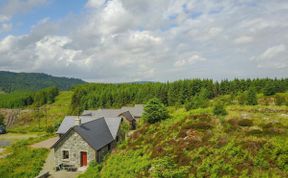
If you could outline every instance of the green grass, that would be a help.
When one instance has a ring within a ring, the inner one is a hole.
[[[51,135],[47,135],[39,137],[25,140],[18,141],[12,145],[7,147],[5,153],[8,155],[4,158],[0,158],[0,173],[1,177],[10,178],[17,178],[19,177],[24,178],[28,178],[37,176],[41,170],[49,151],[48,149],[42,149],[44,148],[39,149],[31,148],[29,145],[40,141],[48,138]]]
[[[198,109],[187,112],[183,109],[169,108],[172,118],[152,125],[142,123],[139,129],[133,133],[129,139],[117,147],[114,153],[110,155],[100,168],[97,168],[97,176],[104,177],[194,177],[288,177],[288,107],[284,106],[244,106],[234,105],[227,107],[228,115],[219,117],[212,115],[212,108]],[[248,119],[252,121],[252,125],[244,126],[239,125],[239,120]],[[94,175],[88,173],[85,176]]]
[[[71,91],[63,91],[65,92],[60,92],[60,93],[56,98],[54,103],[45,105],[41,107],[38,113],[38,114],[32,106],[28,108],[27,107],[28,112],[21,112],[20,118],[18,120],[17,118],[17,123],[11,128],[8,129],[9,132],[44,132],[50,129],[50,132],[54,132],[56,130],[63,119],[67,114],[69,111],[69,109],[73,92]]]

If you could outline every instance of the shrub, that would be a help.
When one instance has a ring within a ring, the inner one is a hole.
[[[206,122],[195,122],[197,123],[193,123],[189,125],[189,127],[197,130],[197,129],[202,130],[207,130],[212,128],[211,124],[210,124]]]
[[[249,119],[241,119],[238,123],[239,126],[248,127],[253,126],[253,121]]]
[[[216,104],[213,109],[213,114],[216,115],[223,115],[221,116],[227,115],[227,112],[223,104],[220,103],[216,103]]]
[[[276,94],[275,97],[275,104],[279,106],[282,105],[286,104],[286,98],[285,97],[280,95],[281,94]]]
[[[102,165],[97,163],[94,161],[93,161],[89,163],[89,166],[85,173],[79,175],[78,178],[100,178],[100,172],[102,168]]]
[[[188,167],[186,166],[180,166],[180,167],[176,164],[174,162],[170,157],[165,157],[157,159],[156,159],[152,161],[151,173],[150,173],[152,177],[157,178],[171,177],[172,178],[184,178],[188,176]]]
[[[165,119],[169,118],[169,115],[167,110],[163,103],[158,99],[154,98],[154,99],[149,100],[147,104],[145,105],[144,109],[143,118],[149,123],[155,123]]]
[[[248,92],[247,93],[247,104],[250,105],[257,105],[257,99],[256,92],[255,88],[249,88]]]
[[[208,106],[208,100],[200,96],[196,96],[194,97],[190,100],[185,103],[185,109],[188,111],[192,109],[203,108],[209,107]]]

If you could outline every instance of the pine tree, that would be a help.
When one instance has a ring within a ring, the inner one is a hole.
[[[145,106],[144,109],[143,117],[147,122],[152,124],[160,121],[169,118],[169,115],[167,110],[163,103],[158,99],[157,98],[153,98],[152,100],[151,98]]]
[[[256,89],[251,87],[251,89],[250,87],[247,93],[247,104],[250,105],[257,105],[258,104],[257,99]]]

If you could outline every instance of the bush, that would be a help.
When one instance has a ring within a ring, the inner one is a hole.
[[[79,175],[78,178],[100,178],[100,172],[102,168],[102,165],[97,163],[94,161],[93,161],[89,163],[89,166],[85,173]]]
[[[221,116],[227,115],[227,112],[223,104],[220,103],[216,103],[216,104],[213,109],[213,114],[216,115],[223,115]]]
[[[285,105],[286,103],[287,102],[285,97],[280,95],[281,94],[276,94],[275,97],[275,104],[279,106],[281,105]]]
[[[239,126],[248,127],[253,126],[253,121],[249,119],[241,119],[238,123]]]
[[[188,111],[192,109],[203,108],[209,107],[208,106],[208,100],[200,96],[196,96],[194,97],[190,100],[185,103],[185,109]]]
[[[189,170],[188,172],[188,167],[182,166],[179,167],[178,165],[174,163],[173,159],[172,159],[169,157],[164,157],[152,161],[151,176],[155,178],[163,178],[167,177],[176,178],[184,178],[188,176]]]
[[[145,105],[144,110],[143,116],[144,120],[145,120],[149,123],[155,123],[165,119],[169,118],[169,116],[168,112],[166,108],[163,104],[159,99],[154,98],[154,99],[149,100],[147,104]]]
[[[247,93],[247,104],[250,105],[257,105],[257,99],[256,92],[255,88],[249,88],[248,92]]]

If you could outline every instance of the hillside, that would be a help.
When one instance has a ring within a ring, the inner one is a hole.
[[[225,117],[214,116],[211,111],[211,108],[203,109],[198,109],[187,112],[183,109],[170,108],[171,118],[156,124],[143,124],[128,140],[117,148],[115,152],[108,156],[107,160],[100,166],[91,167],[82,177],[115,177],[178,177],[275,177],[288,177],[287,159],[288,153],[288,139],[287,135],[288,121],[288,108],[285,106],[239,106],[235,105],[227,108],[229,114]]]
[[[41,73],[16,73],[12,72],[0,71],[0,91],[9,92],[10,92],[18,90],[31,90],[35,91],[44,88],[48,87],[55,86],[61,90],[66,90],[78,84],[82,84],[86,82],[79,79],[70,78],[62,77],[56,77],[49,75]]]

